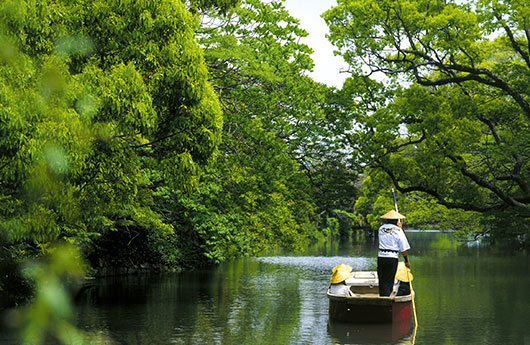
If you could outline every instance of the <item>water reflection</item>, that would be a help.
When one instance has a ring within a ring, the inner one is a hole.
[[[341,263],[348,264],[356,270],[376,270],[377,243],[372,238],[360,239],[351,242],[310,248],[302,257],[284,253],[269,254],[264,257],[235,260],[207,270],[172,274],[121,277],[96,280],[87,287],[77,302],[77,324],[83,329],[95,332],[113,340],[110,344],[361,344],[403,344],[415,341],[420,344],[530,344],[530,293],[530,256],[526,253],[501,251],[482,246],[470,247],[456,244],[449,234],[425,233],[409,233],[408,238],[413,249],[409,253],[415,278],[416,308],[420,325],[414,338],[414,324],[400,325],[349,325],[329,323],[327,298],[325,292],[329,284],[331,268]],[[0,333],[0,344],[14,344],[4,336]]]
[[[82,327],[103,332],[120,344],[401,344],[415,342],[419,344],[524,344],[530,339],[529,316],[530,259],[526,253],[507,253],[482,246],[470,247],[456,243],[449,233],[409,233],[408,237],[412,247],[410,256],[415,277],[416,308],[421,326],[414,338],[411,323],[403,325],[343,325],[329,322],[326,293],[332,268],[341,263],[350,265],[356,270],[376,270],[377,242],[370,238],[340,245],[326,246],[313,248],[304,256],[280,254],[236,260],[209,270],[168,275],[100,280],[79,306],[78,321]]]

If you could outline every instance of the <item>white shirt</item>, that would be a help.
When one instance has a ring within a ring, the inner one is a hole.
[[[406,237],[403,230],[396,225],[390,224],[383,224],[379,229],[378,233],[379,239],[379,257],[398,258],[399,252],[403,252],[409,250],[410,246]],[[381,249],[393,250],[391,251],[381,251]]]
[[[348,285],[342,284],[331,284],[331,286],[329,292],[334,295],[345,296],[354,296],[353,292],[350,289]]]

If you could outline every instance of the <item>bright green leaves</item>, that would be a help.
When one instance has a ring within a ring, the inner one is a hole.
[[[62,238],[84,241],[95,235],[129,226],[146,227],[167,234],[173,230],[150,208],[153,202],[146,169],[154,168],[175,188],[189,189],[198,182],[199,165],[208,161],[219,145],[222,123],[221,112],[217,98],[207,80],[207,72],[201,50],[196,43],[194,31],[198,22],[179,0],[134,2],[112,1],[4,2],[0,8],[1,25],[0,39],[3,43],[0,52],[0,123],[2,155],[0,159],[0,194],[9,206],[2,210],[3,228],[9,231],[12,239],[25,239],[42,243]],[[155,163],[145,168],[146,161]]]
[[[12,59],[2,61],[0,67],[2,74],[2,102],[0,127],[3,133],[1,141],[2,151],[1,179],[4,183],[0,192],[8,203],[19,207],[7,207],[3,209],[1,217],[3,222],[2,226],[11,239],[31,238],[42,243],[55,239],[61,231],[61,223],[75,221],[77,211],[72,199],[74,189],[67,179],[79,168],[76,151],[83,156],[86,139],[82,126],[76,118],[76,113],[65,109],[68,103],[69,91],[72,81],[65,65],[52,57],[42,59],[39,67],[35,67],[28,56],[14,50],[9,54],[14,54]]]
[[[338,5],[327,11],[323,16],[330,28],[329,38],[337,47],[346,60],[359,73],[381,72],[386,73],[392,70],[401,70],[417,77],[427,77],[431,68],[421,68],[421,64],[435,68],[438,63],[445,63],[447,59],[463,59],[468,63],[470,58],[477,64],[481,59],[476,43],[481,39],[481,31],[475,14],[467,9],[466,5],[447,4],[441,1],[363,1],[339,1]],[[433,50],[441,50],[442,54],[432,54]]]
[[[114,135],[127,135],[133,137],[138,134],[148,135],[154,129],[156,121],[156,113],[153,106],[152,98],[142,77],[133,64],[129,63],[128,65],[117,65],[107,72],[95,67],[89,67],[78,77],[84,88],[78,101],[78,108],[80,113],[90,118],[91,123],[103,123],[108,122],[115,123]]]
[[[311,50],[308,46],[298,43],[296,38],[308,36],[306,32],[299,27],[296,19],[292,18],[280,2],[264,3],[252,0],[244,2],[241,6],[234,9],[233,14],[225,18],[219,19],[227,22],[220,30],[202,29],[201,42],[206,48],[207,56],[217,59],[223,63],[235,63],[243,75],[257,75],[261,80],[272,81],[278,81],[279,74],[295,73],[295,71],[303,71],[312,68],[312,62],[309,57]]]
[[[530,195],[530,178],[527,161],[530,157],[524,147],[529,139],[527,129],[530,116],[528,71],[530,67],[526,19],[521,15],[529,9],[525,2],[513,1],[481,1],[473,3],[434,1],[341,1],[323,15],[330,27],[330,38],[353,68],[354,78],[379,72],[390,78],[369,93],[361,87],[351,88],[353,97],[363,100],[360,104],[362,110],[350,108],[358,121],[349,138],[361,161],[375,169],[369,174],[383,173],[400,192],[415,193],[428,199],[432,197],[446,207],[477,211],[500,216],[504,208],[511,208],[524,217],[528,215]],[[387,101],[365,101],[381,98],[385,93]]]
[[[530,16],[530,6],[527,1],[522,0],[508,1],[498,0],[492,1],[490,0],[486,1],[482,0],[476,2],[477,13],[479,14],[483,27],[486,29],[488,34],[494,33],[496,30],[503,29],[504,26],[512,27],[518,31],[525,30],[530,24],[529,20]]]
[[[268,3],[257,1],[245,1],[226,17],[210,12],[204,15],[203,22],[216,25],[200,28],[200,43],[204,48],[213,87],[219,94],[224,113],[223,140],[217,162],[202,176],[197,190],[191,194],[171,194],[159,201],[162,208],[173,211],[167,213],[172,223],[182,224],[175,232],[181,254],[198,262],[218,262],[233,256],[253,254],[267,247],[280,245],[290,248],[299,248],[312,226],[311,221],[315,212],[307,179],[296,160],[297,156],[309,157],[319,150],[319,137],[329,133],[322,125],[324,115],[318,104],[324,102],[324,87],[303,76],[312,65],[309,47],[298,43],[298,37],[306,35],[279,1]]]
[[[132,2],[125,6],[120,2],[92,1],[77,3],[74,7],[76,15],[66,20],[74,32],[81,32],[95,43],[93,54],[87,59],[74,61],[72,67],[80,71],[83,64],[99,68],[103,75],[95,75],[97,68],[91,71],[93,81],[98,78],[98,90],[93,90],[102,103],[101,114],[116,120],[119,124],[116,135],[140,132],[145,135],[146,141],[139,144],[151,146],[160,159],[173,160],[173,164],[178,164],[186,153],[190,153],[195,165],[206,162],[219,144],[222,119],[217,98],[207,81],[207,70],[200,50],[195,41],[194,30],[198,23],[180,1],[158,1]]]
[[[251,0],[243,2],[230,17],[216,19],[226,24],[204,29],[200,42],[204,47],[214,86],[219,92],[225,112],[224,137],[218,167],[227,171],[219,174],[232,178],[222,183],[229,193],[231,202],[243,216],[239,228],[248,230],[255,247],[278,244],[296,248],[302,238],[312,232],[317,207],[325,213],[346,205],[351,208],[354,195],[340,196],[340,202],[332,198],[343,190],[352,191],[350,182],[357,176],[343,165],[348,155],[343,148],[341,126],[351,126],[341,115],[325,103],[334,96],[333,91],[306,76],[313,65],[309,47],[299,43],[299,38],[307,35],[297,20],[289,15],[280,1],[264,2]]]
[[[481,34],[477,19],[474,13],[470,11],[467,5],[448,4],[444,6],[441,1],[437,6],[435,5],[436,10],[431,10],[430,3],[426,6],[420,6],[421,11],[415,11],[416,18],[420,24],[417,30],[418,32],[414,46],[418,48],[420,43],[446,51],[450,54],[458,54],[463,50],[471,54],[477,54],[472,50],[478,40],[482,39]],[[405,26],[411,25],[414,21],[406,21]],[[417,17],[425,17],[424,21]],[[412,2],[411,7],[417,5]]]

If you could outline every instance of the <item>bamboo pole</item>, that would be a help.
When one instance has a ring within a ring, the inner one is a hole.
[[[407,274],[409,282],[412,298],[412,305],[414,320],[415,324],[414,335],[413,339],[414,338],[415,340],[416,332],[418,325],[416,310],[415,305],[415,293],[413,289],[412,282],[410,276],[410,270],[411,269],[407,268]]]
[[[412,307],[414,319],[414,328],[412,344],[415,344],[416,332],[417,332],[418,324],[416,311],[415,304],[415,293],[413,289],[412,282],[410,275],[410,268],[406,267],[407,275],[411,292]],[[395,207],[395,209],[399,214],[397,202],[394,189],[392,187],[392,191]]]

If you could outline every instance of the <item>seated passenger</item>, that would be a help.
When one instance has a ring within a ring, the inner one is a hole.
[[[413,279],[413,275],[409,271],[407,275],[408,268],[405,266],[404,262],[399,262],[395,278],[395,283],[393,291],[393,296],[402,296],[411,294],[410,283]]]
[[[342,264],[340,264],[332,269],[332,275],[330,281],[331,283],[329,288],[329,292],[334,295],[345,296],[354,296],[354,294],[346,283],[346,279],[349,277],[352,270],[351,266]]]

